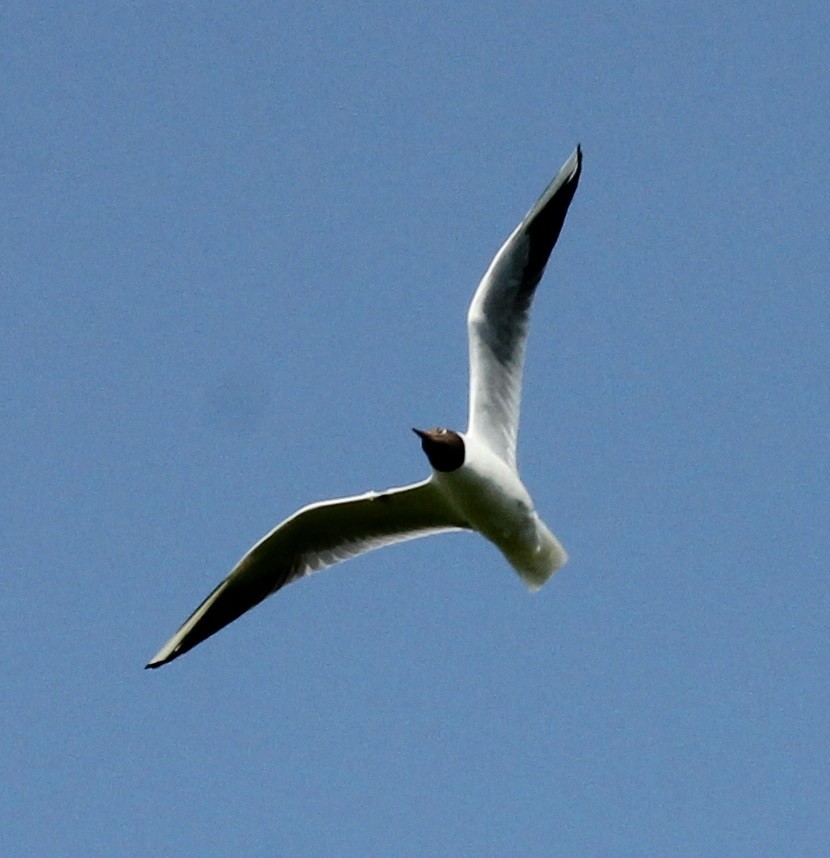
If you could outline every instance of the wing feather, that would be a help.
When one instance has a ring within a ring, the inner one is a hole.
[[[398,542],[441,532],[468,527],[467,523],[451,510],[430,478],[417,484],[309,505],[282,522],[248,551],[224,581],[218,585],[146,666],[156,668],[183,654],[233,621],[284,586],[306,575],[365,552]]]
[[[579,180],[582,160],[581,148],[577,147],[567,162],[499,251],[484,276],[474,296],[468,312],[468,329],[470,360],[470,408],[468,432],[478,435],[511,466],[515,468],[523,365],[530,310],[534,294],[559,235]]]

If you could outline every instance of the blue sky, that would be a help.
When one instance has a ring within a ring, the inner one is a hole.
[[[825,3],[656,4],[102,3],[6,3],[0,15],[0,280],[0,545],[4,576],[0,816],[8,854],[119,855],[820,855],[830,836],[828,626],[830,277],[828,132],[830,11]],[[583,178],[533,310],[519,460],[540,512],[571,553],[569,565],[532,597],[493,547],[469,534],[427,539],[376,552],[292,586],[174,664],[150,674],[142,665],[257,538],[305,502],[408,482],[428,472],[410,426],[466,423],[465,308],[490,258],[579,141],[585,150]]]

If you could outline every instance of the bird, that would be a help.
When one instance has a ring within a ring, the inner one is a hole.
[[[524,357],[532,301],[562,227],[581,175],[583,153],[579,145],[499,250],[475,291],[466,317],[469,346],[469,418],[465,432],[446,428],[414,429],[432,471],[427,479],[405,486],[310,504],[292,514],[254,545],[145,666],[155,669],[183,655],[288,584],[331,565],[384,546],[414,538],[456,530],[476,531],[496,546],[531,591],[539,589],[567,560],[567,552],[541,519],[518,473],[516,454]]]

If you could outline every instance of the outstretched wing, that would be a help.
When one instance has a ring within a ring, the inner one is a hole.
[[[260,541],[243,557],[230,574],[202,603],[146,666],[156,668],[176,658],[229,624],[279,589],[303,576],[368,551],[397,542],[449,530],[464,528],[468,524],[449,508],[430,478],[419,483],[382,492],[332,500],[306,506],[284,521]]]
[[[558,174],[498,252],[477,289],[468,312],[468,328],[470,359],[470,407],[468,432],[478,436],[507,463],[515,468],[523,364],[530,309],[535,291],[560,232],[569,206],[578,185],[582,160],[581,147],[577,148]]]

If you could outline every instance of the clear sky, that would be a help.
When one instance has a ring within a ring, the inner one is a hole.
[[[6,855],[600,856],[822,855],[830,838],[830,723],[828,557],[830,526],[830,211],[828,3],[418,3],[5,3],[0,14],[0,507],[2,677],[0,822]],[[410,426],[466,425],[467,375],[464,312],[493,253],[580,141],[585,153],[582,181],[535,304],[526,374],[519,463],[540,512],[570,552],[570,564],[532,596],[494,548],[472,534],[435,537],[373,553],[291,586],[177,662],[151,673],[142,666],[255,540],[305,502],[410,482],[428,470]]]

